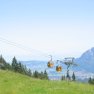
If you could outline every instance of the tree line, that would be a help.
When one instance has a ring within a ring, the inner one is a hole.
[[[35,78],[42,79],[48,79],[48,75],[46,71],[46,69],[44,72],[40,72],[36,71],[32,72],[31,69],[29,69],[24,65],[20,62],[17,61],[16,57],[13,57],[12,62],[11,63],[7,63],[5,59],[4,59],[2,55],[0,57],[0,69],[4,70],[8,70],[22,74]]]
[[[41,79],[45,79],[48,80],[49,78],[48,79],[48,75],[46,71],[46,69],[44,72],[40,72],[36,71],[32,72],[31,69],[29,69],[24,65],[20,62],[17,61],[16,57],[13,57],[12,62],[11,63],[7,63],[5,59],[4,59],[2,55],[0,55],[0,69],[4,70],[8,70],[19,73],[25,75],[35,78]],[[76,81],[76,77],[74,71],[71,77],[67,72],[67,75],[66,76],[62,76],[61,80],[67,80],[68,79],[69,80]],[[87,83],[94,84],[94,78],[92,78],[90,77],[88,81],[89,82]]]
[[[0,57],[0,69],[14,71],[12,72],[17,72],[31,77],[41,79],[50,79],[48,77],[48,73],[47,75],[46,69],[44,72],[40,72],[36,71],[32,72],[31,69],[29,69],[24,65],[20,62],[17,61],[16,57],[13,57],[12,62],[11,63],[7,63],[5,59],[4,59],[2,55]],[[70,77],[70,76],[67,72],[67,76],[62,76],[61,80],[65,80],[68,79],[73,81],[77,80],[76,79],[74,72],[73,73],[72,77]]]
[[[72,81],[76,81],[76,77],[74,71],[71,77],[68,72],[66,76],[62,76],[61,80],[67,80]]]

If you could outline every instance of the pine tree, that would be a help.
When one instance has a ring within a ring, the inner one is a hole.
[[[72,80],[75,81],[76,79],[74,71],[72,75]]]
[[[33,74],[34,79],[35,78],[38,78],[39,76],[39,74],[36,70]]]
[[[39,75],[40,80],[41,79],[44,79],[44,73],[42,71]]]
[[[92,83],[92,78],[90,77],[88,81],[90,83]]]
[[[16,73],[18,70],[18,64],[16,59],[15,56],[12,60],[12,68]]]
[[[29,69],[27,75],[31,77],[32,75],[31,69]]]
[[[0,68],[5,70],[6,68],[6,62],[4,58],[3,58],[1,54],[0,59]]]
[[[48,75],[45,69],[44,74],[44,79],[48,79]]]
[[[62,76],[61,80],[65,80],[67,78],[64,76]]]
[[[67,70],[67,74],[66,77],[69,81],[71,78],[69,74],[69,70]]]
[[[23,67],[20,61],[18,64],[17,62],[17,72],[24,74],[23,73]]]

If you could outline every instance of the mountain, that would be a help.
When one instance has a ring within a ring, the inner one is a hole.
[[[83,78],[94,77],[94,47],[90,49],[85,52],[81,55],[81,57],[75,59],[75,61],[78,65],[78,66],[75,70],[78,75]]]
[[[77,62],[79,66],[78,65],[79,70],[84,70],[85,71],[94,73],[94,48],[92,48],[88,50],[81,55],[81,57],[76,59],[76,63]]]
[[[29,68],[33,71],[37,70],[38,71],[40,72],[45,70],[46,68],[47,70],[47,61],[41,61],[34,60],[30,61],[21,61],[22,63],[23,64],[27,66],[27,68]]]

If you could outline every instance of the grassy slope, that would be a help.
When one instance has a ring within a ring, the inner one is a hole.
[[[94,87],[93,85],[78,83],[71,82],[68,84],[67,82],[63,81],[48,81],[33,79],[29,77],[16,73],[15,73],[8,71],[1,71],[0,69],[0,94],[94,94]]]

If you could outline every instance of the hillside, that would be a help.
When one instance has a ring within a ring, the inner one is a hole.
[[[4,71],[0,70],[0,94],[93,94],[94,92],[94,86],[87,84],[78,83],[70,82],[68,85],[68,83],[64,81],[60,82],[62,81],[52,81],[40,80],[31,78],[27,76],[22,75],[17,73],[15,73],[8,71]]]

